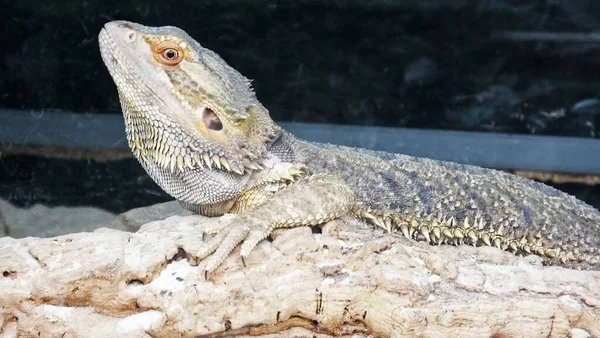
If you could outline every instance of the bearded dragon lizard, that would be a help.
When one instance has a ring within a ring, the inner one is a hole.
[[[600,212],[572,196],[540,183],[496,170],[408,156],[326,144],[313,143],[298,139],[273,122],[267,110],[257,99],[249,81],[214,52],[203,47],[181,29],[174,27],[149,27],[125,21],[114,21],[106,24],[98,36],[102,58],[117,87],[125,122],[128,143],[134,155],[152,179],[187,209],[206,216],[236,214],[232,221],[208,230],[213,236],[197,254],[198,259],[206,259],[204,273],[214,271],[236,246],[241,245],[241,257],[245,257],[276,228],[317,225],[344,216],[354,217],[390,231],[396,231],[411,239],[436,244],[492,246],[520,255],[537,254],[546,263],[581,269],[600,269]]]

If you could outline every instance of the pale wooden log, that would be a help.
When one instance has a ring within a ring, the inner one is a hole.
[[[148,223],[136,233],[105,229],[50,238],[0,239],[0,337],[172,337],[206,335],[296,337],[361,336],[390,337],[600,337],[600,273],[541,266],[537,257],[520,258],[493,248],[430,246],[378,231],[350,220],[329,222],[320,234],[312,234],[310,227],[276,231],[272,242],[264,241],[252,252],[243,267],[237,248],[219,269],[205,281],[201,262],[197,263],[192,255],[202,246],[202,230],[208,223],[221,221],[198,216],[175,217]]]

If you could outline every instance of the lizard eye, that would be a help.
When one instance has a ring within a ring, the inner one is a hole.
[[[165,59],[172,60],[176,59],[177,58],[179,53],[176,50],[172,49],[165,49],[167,50],[163,51],[163,55],[162,55]]]
[[[184,52],[180,45],[172,41],[164,41],[154,46],[154,56],[157,61],[165,65],[174,66],[178,64],[182,61],[184,56]]]
[[[219,118],[213,110],[207,107],[203,109],[202,114],[202,120],[206,127],[211,130],[218,131],[222,129],[223,127],[222,123]]]

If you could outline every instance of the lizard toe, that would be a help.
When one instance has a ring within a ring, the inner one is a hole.
[[[225,229],[218,233],[216,237],[211,242],[215,239],[219,240],[216,250],[213,250],[214,253],[209,257],[204,268],[205,272],[212,272],[220,265],[236,246],[244,240],[247,237],[249,230],[248,226],[242,225],[236,227]],[[223,236],[222,234],[226,232]]]
[[[196,257],[200,260],[201,260],[207,257],[214,252],[219,248],[219,246],[226,237],[228,235],[228,231],[224,230],[217,234],[207,242],[205,244],[196,254]]]
[[[241,247],[241,257],[247,257],[252,250],[256,247],[258,243],[264,239],[271,233],[271,229],[267,229],[261,226],[257,226],[250,230],[249,234],[243,243]]]

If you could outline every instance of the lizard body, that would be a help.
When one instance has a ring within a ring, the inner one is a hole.
[[[135,156],[154,181],[188,209],[204,215],[215,216],[231,213],[236,214],[235,220],[209,230],[214,236],[196,256],[207,259],[204,270],[214,271],[239,243],[243,258],[275,228],[315,225],[344,216],[357,217],[389,231],[398,231],[406,237],[435,244],[491,245],[520,255],[537,254],[547,263],[582,269],[600,269],[600,212],[571,196],[538,182],[495,170],[402,155],[303,141],[288,133],[272,121],[267,110],[256,98],[249,81],[213,52],[203,47],[182,30],[175,27],[149,27],[124,21],[106,23],[99,35],[100,50],[104,61],[117,87],[124,115],[128,142]]]

